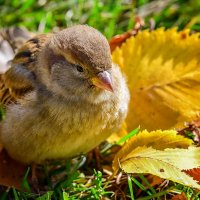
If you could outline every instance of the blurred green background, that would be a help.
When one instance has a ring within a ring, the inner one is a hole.
[[[195,31],[200,31],[200,0],[132,0],[37,0],[0,0],[0,27],[23,26],[31,31],[44,32],[48,32],[53,29],[55,30],[59,28],[70,26],[76,24],[87,24],[96,28],[106,35],[107,39],[113,36],[124,32],[130,29],[134,26],[134,20],[137,15],[141,16],[145,21],[145,28],[150,26],[155,28],[163,26],[167,28],[177,26],[181,29],[186,28],[190,28]]]

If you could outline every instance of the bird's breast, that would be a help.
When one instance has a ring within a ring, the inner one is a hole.
[[[49,131],[49,135],[46,136],[46,142],[42,145],[46,145],[46,150],[44,156],[49,158],[47,159],[58,158],[63,158],[75,156],[87,152],[96,146],[110,135],[116,124],[112,124],[118,116],[118,112],[112,102],[108,102],[100,105],[78,105],[74,106],[67,104],[69,105],[62,106],[55,108],[55,106],[51,109],[49,114],[50,126],[48,127]]]

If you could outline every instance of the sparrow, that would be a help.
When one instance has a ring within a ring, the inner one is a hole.
[[[41,163],[46,160],[63,159],[74,157],[86,153],[95,147],[119,129],[126,116],[128,109],[129,98],[129,93],[125,78],[118,66],[112,63],[110,48],[106,38],[97,30],[87,25],[76,25],[65,29],[55,33],[37,35],[25,43],[18,51],[11,62],[11,66],[5,73],[0,75],[0,101],[6,110],[6,115],[4,120],[0,124],[0,140],[8,153],[12,158],[25,164],[36,163]]]

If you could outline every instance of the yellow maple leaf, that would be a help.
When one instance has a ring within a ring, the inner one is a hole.
[[[120,167],[123,170],[127,173],[148,173],[186,185],[200,189],[200,187],[194,179],[181,170],[193,169],[200,166],[200,148],[191,146],[191,141],[179,135],[176,135],[176,132],[172,130],[170,131],[157,131],[151,132],[143,131],[128,141],[117,154],[113,162],[113,169],[116,174]]]
[[[199,34],[190,35],[189,30],[185,30],[178,33],[176,29],[163,30],[165,29],[159,29],[152,32],[146,30],[141,32],[135,37],[129,38],[120,48],[116,48],[112,55],[113,61],[119,65],[120,65],[127,77],[131,95],[130,108],[126,122],[129,132],[140,125],[142,129],[154,130],[159,129],[168,129],[174,127],[178,127],[186,121],[189,121],[196,118],[200,111],[200,44]]]

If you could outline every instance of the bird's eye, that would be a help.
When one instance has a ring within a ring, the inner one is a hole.
[[[82,69],[84,68],[79,65],[76,65],[77,71],[81,72],[85,71]]]

